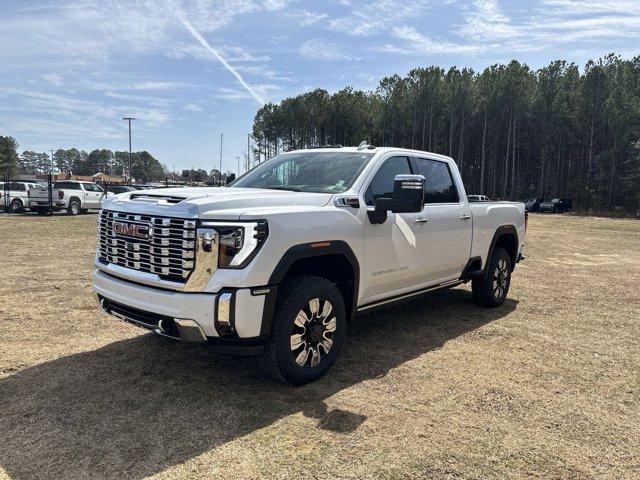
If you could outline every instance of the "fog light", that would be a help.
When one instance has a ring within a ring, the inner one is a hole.
[[[216,312],[215,325],[216,329],[220,337],[235,336],[234,320],[235,296],[233,292],[223,292],[217,295],[215,303],[215,314]]]

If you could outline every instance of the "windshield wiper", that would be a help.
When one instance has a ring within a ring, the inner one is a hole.
[[[269,189],[281,190],[299,192],[303,192],[302,188],[290,186],[277,185],[273,185],[275,186],[268,186],[264,188]]]

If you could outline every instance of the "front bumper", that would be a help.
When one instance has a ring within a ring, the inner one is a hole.
[[[264,312],[267,294],[255,295],[256,289],[223,289],[215,293],[186,293],[160,289],[134,283],[115,277],[96,269],[93,275],[93,289],[97,294],[103,310],[125,321],[153,331],[164,336],[192,343],[210,343],[234,347],[255,346],[264,343],[265,337]],[[266,289],[268,295],[272,290]]]

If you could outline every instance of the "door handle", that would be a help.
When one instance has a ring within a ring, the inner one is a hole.
[[[427,223],[428,221],[428,219],[426,218],[417,218],[413,220],[415,224],[416,223]]]
[[[470,219],[471,218],[470,216],[465,214],[465,215],[460,216],[460,220],[461,220],[465,221]]]

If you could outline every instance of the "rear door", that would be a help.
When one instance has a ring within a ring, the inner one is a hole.
[[[463,190],[456,185],[452,171],[447,162],[434,159],[418,157],[414,159],[418,173],[425,177],[426,218],[428,219],[429,231],[428,262],[426,275],[428,281],[438,283],[459,277],[469,260],[472,238],[472,221],[470,208]]]

